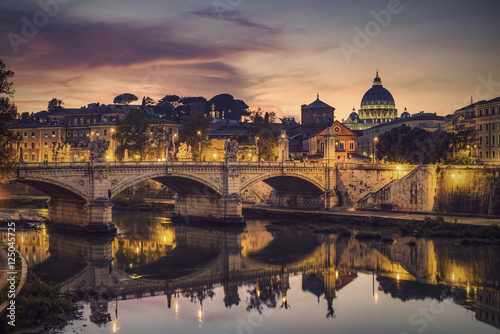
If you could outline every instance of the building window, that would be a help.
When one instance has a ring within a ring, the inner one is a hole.
[[[480,159],[484,158],[483,157],[482,151],[480,151],[479,154]]]
[[[48,154],[44,154],[44,161],[48,161]]]
[[[44,134],[44,138],[45,136],[47,139],[48,135],[48,132],[45,132]]]
[[[491,158],[494,159],[495,159],[495,151],[492,151],[491,154]]]
[[[485,124],[485,130],[488,131],[488,127],[489,129],[488,124],[489,123]]]
[[[93,124],[96,124],[96,119],[94,118],[93,120]]]
[[[79,162],[79,155],[77,154],[76,153],[73,157],[73,162]]]
[[[96,130],[96,136],[98,137],[100,135],[100,131],[98,130]]]
[[[35,149],[35,143],[31,143],[31,149]]]
[[[56,132],[54,131],[52,131],[52,137],[56,137]]]
[[[107,136],[107,129],[104,129],[104,136]]]
[[[486,156],[486,159],[489,159],[489,151],[487,151],[485,152]]]
[[[27,161],[28,161],[28,154],[25,154],[24,156],[24,160]]]
[[[31,161],[35,161],[36,159],[36,158],[35,154],[32,154],[31,157]]]
[[[27,150],[28,145],[27,147],[27,143],[24,143],[24,148],[26,148]]]
[[[48,143],[46,142],[44,142],[44,148],[47,149],[48,147]]]
[[[349,142],[349,148],[350,150],[354,150],[355,149],[354,146],[354,142]]]
[[[482,131],[482,124],[480,124],[479,127],[479,131]]]
[[[68,126],[71,126],[71,120],[68,120]]]
[[[343,150],[341,151],[345,150],[345,145],[344,147],[345,143],[344,141],[340,141],[339,144],[339,150]]]
[[[28,133],[26,132],[24,132],[24,138],[27,138],[28,137]]]
[[[86,137],[89,137],[90,135],[90,131],[88,130],[86,130]]]
[[[492,123],[491,126],[492,131],[496,130],[495,129],[495,123]]]
[[[79,135],[79,137],[83,137],[83,130],[80,130]]]
[[[67,131],[67,137],[71,137],[71,131]]]
[[[90,124],[90,120],[91,119],[87,118],[87,124]]]
[[[496,146],[495,145],[495,135],[492,135],[491,142],[492,147]]]
[[[84,125],[84,119],[82,118],[80,118],[80,124],[83,125]]]

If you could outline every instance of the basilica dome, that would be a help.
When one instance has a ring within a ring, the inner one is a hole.
[[[388,90],[383,87],[382,83],[377,71],[376,77],[374,81],[373,85],[364,95],[361,102],[361,107],[380,106],[380,105],[387,106],[395,106],[395,102],[393,96]]]

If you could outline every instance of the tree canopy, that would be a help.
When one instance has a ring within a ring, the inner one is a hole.
[[[48,113],[52,113],[60,111],[63,109],[62,105],[64,104],[62,100],[56,98],[52,98],[48,103],[48,105],[47,109]]]
[[[236,99],[230,94],[220,94],[215,96],[207,102],[207,105],[210,106],[213,104],[216,106],[216,110],[220,111],[224,113],[226,119],[236,120],[240,120],[242,116],[247,116],[249,115],[247,110],[249,107],[244,101]]]
[[[202,150],[209,145],[208,137],[211,124],[212,120],[208,118],[203,114],[199,113],[186,116],[181,120],[182,128],[181,134],[179,139],[179,143],[185,142],[192,147],[193,158],[196,162],[200,157],[200,153],[199,146],[201,140]]]
[[[0,180],[4,180],[6,176],[12,171],[15,165],[16,157],[16,149],[12,146],[23,139],[18,135],[12,129],[17,119],[17,108],[14,103],[10,101],[9,97],[13,97],[14,91],[12,87],[13,85],[11,79],[15,73],[7,69],[3,61],[0,58]]]
[[[412,128],[403,124],[402,126],[391,129],[391,131],[384,133],[378,137],[378,144],[376,145],[377,159],[393,163],[410,164],[450,163],[450,162],[459,163],[456,159],[457,154],[464,144],[464,141],[456,134],[446,132],[441,130],[430,132],[420,128]],[[465,160],[461,163],[470,163],[470,161]]]
[[[130,104],[130,103],[138,100],[138,98],[136,95],[129,93],[125,93],[119,95],[114,98],[113,103],[118,104],[122,104],[126,105]]]

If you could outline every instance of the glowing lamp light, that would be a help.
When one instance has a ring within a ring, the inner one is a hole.
[[[455,281],[455,273],[452,273],[452,281]]]
[[[379,297],[378,292],[375,292],[373,296],[375,304],[376,302],[377,304]]]
[[[400,279],[400,275],[398,272],[397,277],[397,281],[401,280]]]
[[[177,315],[179,312],[179,305],[177,300],[174,300],[174,310]]]
[[[339,277],[339,271],[337,270],[336,269],[335,274],[336,279],[340,278]]]
[[[201,308],[199,311],[198,309],[198,318],[199,322],[202,322],[203,320],[203,312]]]

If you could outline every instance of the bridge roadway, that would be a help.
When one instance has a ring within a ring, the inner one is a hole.
[[[31,186],[49,195],[49,223],[65,229],[92,232],[113,230],[111,198],[123,190],[140,182],[151,179],[160,182],[176,192],[175,203],[175,215],[186,220],[205,220],[213,222],[238,223],[243,222],[241,194],[245,189],[258,182],[263,181],[275,189],[278,197],[277,203],[284,206],[291,201],[314,201],[322,204],[322,208],[329,209],[338,204],[338,197],[336,193],[336,168],[334,163],[296,163],[264,162],[256,163],[230,162],[224,163],[210,162],[118,162],[109,163],[19,163],[14,172],[9,175],[8,180],[20,182]]]

